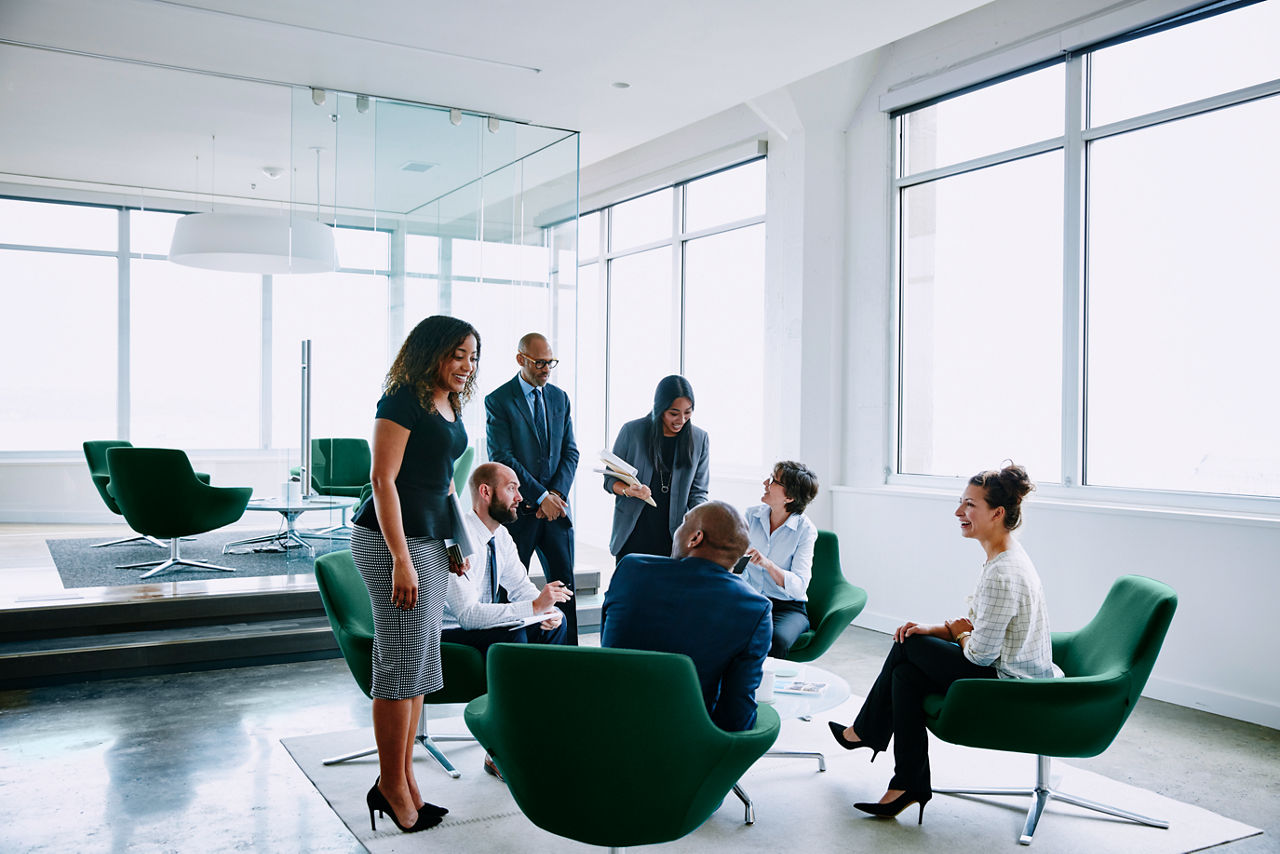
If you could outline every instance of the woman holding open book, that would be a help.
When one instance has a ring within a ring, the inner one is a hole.
[[[680,375],[670,375],[660,381],[655,392],[651,413],[623,425],[613,446],[613,454],[619,460],[608,464],[604,478],[604,488],[616,495],[610,551],[618,559],[633,553],[670,556],[675,531],[689,510],[707,500],[709,445],[708,434],[690,422],[694,408],[694,394],[689,381]]]
[[[352,519],[352,555],[369,591],[374,617],[372,679],[373,725],[381,773],[366,798],[372,824],[375,809],[390,817],[402,832],[415,832],[437,825],[448,810],[423,801],[413,773],[413,749],[424,695],[443,688],[440,642],[448,572],[464,573],[470,562],[452,565],[444,541],[454,533],[451,507],[453,465],[468,445],[460,411],[474,390],[480,347],[479,332],[463,320],[440,315],[426,318],[408,336],[386,376],[374,423],[372,450],[372,496]]]

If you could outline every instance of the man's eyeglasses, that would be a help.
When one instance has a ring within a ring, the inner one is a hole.
[[[545,368],[549,368],[554,369],[559,363],[559,359],[533,359],[521,353],[522,358],[529,364],[533,365],[536,369],[541,370]]]

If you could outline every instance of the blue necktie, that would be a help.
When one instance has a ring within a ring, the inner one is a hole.
[[[546,422],[546,415],[541,388],[534,388],[534,421],[535,431],[544,460],[548,454],[549,446]]]
[[[488,542],[487,547],[487,569],[490,581],[489,585],[490,589],[490,603],[499,603],[499,598],[498,589],[499,587],[496,563],[495,538],[491,537]]]

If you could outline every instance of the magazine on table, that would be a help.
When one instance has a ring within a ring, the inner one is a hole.
[[[813,682],[801,680],[789,680],[776,683],[774,691],[780,693],[810,696],[817,696],[822,694],[828,684],[824,682]]]

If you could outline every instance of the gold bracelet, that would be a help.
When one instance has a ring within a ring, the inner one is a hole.
[[[955,636],[955,642],[962,646],[964,645],[959,643],[965,638],[970,637],[972,633],[971,631],[965,631]]]

